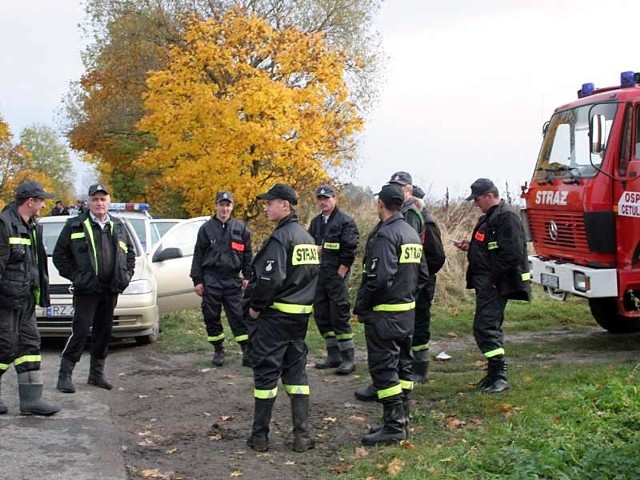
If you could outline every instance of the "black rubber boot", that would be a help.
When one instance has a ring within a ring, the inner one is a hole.
[[[56,403],[47,401],[42,398],[43,393],[42,376],[40,371],[34,371],[30,372],[25,372],[18,374],[19,400],[21,415],[36,415],[49,416],[54,414],[61,410],[61,406]]]
[[[385,399],[383,403],[383,417],[384,423],[383,427],[374,433],[371,433],[362,437],[362,442],[364,445],[371,446],[382,444],[386,445],[396,443],[406,439],[405,428],[405,418],[403,404],[401,394]]]
[[[6,404],[0,399],[0,414],[5,414],[8,412],[8,408]]]
[[[507,366],[503,356],[489,358],[488,373],[488,379],[483,389],[483,393],[502,393],[510,388],[508,383],[507,374]]]
[[[372,401],[376,401],[378,400],[376,388],[372,384],[366,387],[358,389],[354,392],[356,399],[367,402]]]
[[[113,389],[113,385],[109,383],[104,374],[105,359],[98,359],[94,357],[91,357],[90,364],[90,370],[87,383],[95,386],[109,390]]]
[[[240,345],[242,352],[242,366],[249,367],[251,367],[251,363],[249,359],[249,345],[247,341],[245,341],[240,343]]]
[[[315,447],[315,441],[310,437],[309,430],[309,395],[291,395],[291,403],[293,426],[293,444],[292,449],[296,452],[303,452]]]
[[[270,399],[255,399],[254,410],[254,418],[251,435],[247,440],[247,445],[254,450],[260,452],[264,452],[268,450],[268,436],[273,406],[275,401],[275,397]]]
[[[58,379],[56,389],[64,393],[75,393],[76,389],[72,381],[72,373],[76,363],[64,357],[62,357],[60,367]]]
[[[219,343],[214,345],[214,354],[212,358],[212,364],[215,366],[219,367],[224,365],[224,359],[225,355],[224,348],[222,344],[223,343]]]
[[[402,402],[404,411],[405,419],[404,426],[406,439],[410,439],[410,398],[409,393],[403,393],[402,398]],[[375,433],[382,429],[383,425],[374,426],[369,429],[369,434]]]
[[[323,362],[315,363],[315,368],[320,369],[338,368],[341,364],[342,360],[338,346],[328,346],[327,349],[327,358]]]
[[[347,375],[352,373],[355,369],[355,363],[354,356],[355,352],[354,348],[344,350],[340,350],[340,353],[342,361],[335,373],[338,375]]]

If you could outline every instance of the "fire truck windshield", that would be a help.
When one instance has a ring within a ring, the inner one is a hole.
[[[557,112],[552,117],[547,128],[534,174],[534,180],[547,180],[553,177],[587,178],[595,176],[603,160],[611,127],[618,105],[613,103],[586,105]],[[590,121],[597,114],[601,120],[602,129],[600,133],[599,148],[595,149],[591,148],[589,135]]]

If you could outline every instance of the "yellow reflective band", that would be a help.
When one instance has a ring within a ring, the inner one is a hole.
[[[428,342],[425,344],[412,346],[412,351],[416,352],[420,351],[429,350],[429,342]]]
[[[121,249],[126,253],[128,252],[128,248],[125,242],[121,241],[118,242]]]
[[[245,335],[240,335],[235,337],[235,340],[236,342],[240,342],[247,341],[249,338],[247,334],[243,334]]]
[[[401,252],[399,260],[399,264],[412,263],[420,263],[421,258],[423,251],[423,246],[420,244],[402,244],[401,247]]]
[[[19,365],[23,363],[37,362],[41,362],[41,355],[37,354],[39,355],[26,355],[18,358],[13,362],[15,366]]]
[[[303,265],[320,264],[317,245],[305,244],[299,244],[294,246],[291,261],[293,266]]]
[[[31,239],[27,238],[19,237],[9,237],[9,244],[14,245],[26,245],[30,246],[32,244]]]
[[[491,358],[499,355],[503,355],[506,353],[505,352],[504,348],[499,348],[497,349],[483,353],[486,358]]]
[[[6,372],[10,366],[10,364],[8,364],[0,363],[0,370],[5,370]]]
[[[346,334],[341,334],[337,335],[337,339],[340,340],[349,340],[353,339],[353,334],[351,333],[344,333]]]
[[[309,395],[310,393],[310,389],[308,385],[283,385],[287,394],[294,395]]]
[[[525,272],[527,273],[522,273],[521,276],[522,281],[526,281],[531,280],[531,273],[529,272]]]
[[[332,331],[326,333],[322,336],[325,338],[335,338],[336,336],[336,334]]]
[[[295,314],[304,314],[311,313],[314,305],[307,305],[289,304],[274,302],[270,307],[284,313]]]
[[[340,248],[340,243],[334,242],[324,242],[323,247],[323,249],[328,250],[339,250]]]
[[[400,383],[402,390],[413,390],[414,388],[414,382],[409,380],[402,380],[401,378]]]
[[[207,339],[208,342],[214,342],[225,339],[224,338],[224,333],[221,334],[217,336],[208,336]]]
[[[93,253],[94,259],[94,265],[96,277],[98,274],[98,259],[91,224],[88,217],[87,218],[84,222],[83,222],[89,234],[89,237]]]
[[[415,308],[415,301],[411,302],[402,304],[383,304],[377,305],[373,307],[373,311],[379,311],[396,312],[407,311],[411,310]]]
[[[276,387],[270,390],[266,390],[254,389],[254,397],[257,399],[269,399],[277,397],[278,387]]]
[[[497,241],[493,241],[488,243],[488,250],[498,249],[498,243]]]
[[[394,386],[386,389],[380,390],[377,391],[377,395],[379,400],[393,396],[402,394],[402,388],[400,384],[398,384]]]
[[[83,232],[75,232],[77,233],[72,233],[70,238],[73,239],[71,240],[85,238],[85,233]]]

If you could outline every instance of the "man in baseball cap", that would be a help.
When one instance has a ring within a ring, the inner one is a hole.
[[[54,194],[46,192],[43,186],[40,182],[34,181],[24,181],[17,187],[15,197],[17,199],[26,199],[30,198],[43,199],[52,199],[56,196]]]
[[[477,198],[481,196],[494,191],[497,197],[498,192],[494,184],[490,179],[484,178],[480,178],[472,183],[471,188],[471,193],[466,199],[466,201],[473,201]]]
[[[99,192],[103,192],[104,194],[109,195],[109,192],[107,188],[104,184],[94,184],[89,187],[88,196],[91,197],[95,195],[95,194]]]
[[[289,202],[293,206],[297,205],[298,201],[297,195],[292,187],[286,184],[278,183],[274,185],[266,192],[257,196],[258,199],[265,200],[271,200],[276,199],[285,200]]]

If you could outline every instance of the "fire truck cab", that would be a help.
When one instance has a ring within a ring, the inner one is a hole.
[[[557,297],[572,294],[587,298],[594,318],[606,330],[617,333],[640,331],[640,73],[622,72],[619,86],[596,89],[592,83],[582,84],[577,100],[557,108],[543,128],[543,141],[530,184],[524,186],[522,195],[526,204],[523,216],[535,253],[530,258],[532,279]]]

